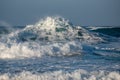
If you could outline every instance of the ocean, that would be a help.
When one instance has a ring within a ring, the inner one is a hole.
[[[20,26],[1,26],[0,29],[0,80],[120,80],[120,26],[115,27],[115,26],[98,27],[98,26],[92,27],[94,26],[86,26],[88,27],[83,26],[75,25],[67,19],[61,17],[55,16],[57,17],[47,17],[39,21],[32,25]]]

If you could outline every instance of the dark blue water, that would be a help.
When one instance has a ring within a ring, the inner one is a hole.
[[[95,30],[93,30],[93,31],[105,34],[111,36],[116,37],[120,37],[120,27],[114,27],[110,28],[103,28]]]

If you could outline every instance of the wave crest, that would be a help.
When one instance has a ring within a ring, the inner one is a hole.
[[[91,33],[85,29],[79,26],[76,26],[74,25],[68,20],[61,17],[48,17],[46,18],[41,20],[34,25],[27,25],[23,30],[17,31],[13,33],[12,33],[7,37],[9,37],[8,39],[13,41],[13,40],[18,42],[23,41],[27,41],[31,40],[33,41],[37,40],[42,41],[44,40],[45,42],[45,40],[50,41],[67,40],[73,40],[78,39],[84,41],[91,42],[95,42],[102,41],[102,38],[98,37],[98,36]]]

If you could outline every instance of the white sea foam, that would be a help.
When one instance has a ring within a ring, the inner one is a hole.
[[[49,55],[50,56],[70,56],[78,54],[81,54],[82,50],[82,47],[80,43],[75,41],[71,41],[69,42],[65,42],[59,43],[53,42],[55,43],[46,43],[43,45],[35,42],[31,42],[21,43],[17,44],[7,45],[0,43],[1,47],[0,48],[1,53],[0,51],[0,58],[3,59],[8,58],[10,59],[15,58],[19,58],[17,59],[22,58],[28,57],[26,58],[35,57],[40,57]]]
[[[48,72],[42,73],[38,73],[34,74],[28,71],[24,71],[18,74],[13,75],[9,73],[8,73],[1,75],[0,76],[0,80],[119,80],[120,78],[120,74],[116,72],[112,72],[102,71],[104,70],[100,71],[95,71],[89,72],[85,70],[81,69],[77,70],[76,70],[72,72],[67,72],[63,71],[59,70],[61,71]]]
[[[22,58],[29,57],[27,58],[34,57],[41,57],[46,55],[57,56],[62,56],[66,55],[68,56],[76,54],[81,54],[82,50],[82,46],[81,45],[82,41],[85,42],[91,43],[96,43],[100,41],[102,41],[102,39],[96,35],[95,35],[83,28],[79,26],[75,26],[70,23],[69,20],[63,19],[65,18],[57,17],[48,17],[46,18],[41,20],[34,25],[29,25],[25,27],[25,28],[21,30],[17,30],[16,32],[13,32],[6,36],[3,36],[0,40],[0,57],[1,59],[10,58]]]

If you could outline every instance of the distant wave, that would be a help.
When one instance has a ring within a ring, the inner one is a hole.
[[[116,37],[120,37],[120,27],[88,27],[88,29],[93,31],[105,34],[111,36]]]
[[[107,29],[116,28],[120,28],[120,27],[116,26],[100,26],[102,27],[98,26],[88,26],[87,29],[92,30],[103,29]]]

